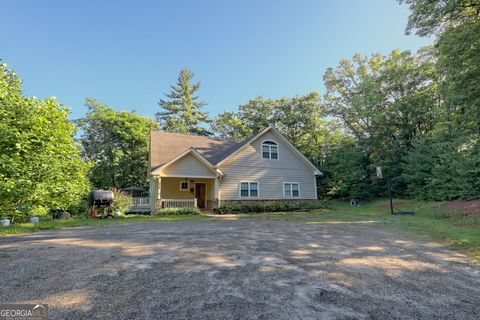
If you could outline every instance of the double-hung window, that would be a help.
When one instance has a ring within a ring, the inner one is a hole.
[[[259,195],[258,182],[240,182],[240,197],[244,198],[247,197],[252,197],[257,198]]]
[[[188,181],[180,181],[180,191],[188,191],[189,187],[189,185]]]
[[[284,197],[287,198],[294,198],[299,197],[299,183],[295,183],[285,182],[284,185]]]
[[[262,144],[262,158],[265,159],[272,159],[277,160],[278,158],[278,146],[276,142],[272,141],[264,141]]]

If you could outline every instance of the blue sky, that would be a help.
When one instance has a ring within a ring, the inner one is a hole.
[[[396,48],[414,50],[430,43],[430,39],[404,35],[409,10],[394,0],[290,0],[142,1],[92,0],[72,1],[2,0],[0,26],[0,57],[24,79],[24,88],[27,94],[42,98],[52,96],[72,108],[72,118],[79,118],[85,114],[84,97],[93,97],[120,110],[136,110],[142,115],[153,116],[158,110],[157,102],[176,80],[179,70],[184,67],[190,68],[202,85],[199,97],[210,104],[205,108],[212,116],[226,109],[232,110],[258,95],[274,98],[324,90],[322,78],[326,68],[336,66],[341,58],[350,58],[356,51],[363,54],[386,53]]]

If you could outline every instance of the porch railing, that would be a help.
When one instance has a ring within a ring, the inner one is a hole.
[[[195,198],[193,199],[163,199],[159,200],[160,204],[159,207],[162,208],[192,208],[197,207],[197,199]]]
[[[141,208],[150,208],[149,197],[132,197],[132,208],[138,209]]]

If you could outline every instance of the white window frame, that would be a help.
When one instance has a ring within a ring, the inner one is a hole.
[[[239,181],[239,197],[240,199],[255,198],[259,198],[260,196],[260,185],[258,181]],[[241,191],[243,190],[241,189],[242,183],[247,183],[248,185],[248,196],[242,196]],[[251,192],[250,185],[253,183],[257,184],[257,196],[251,196],[250,193]]]
[[[289,198],[295,199],[300,198],[301,193],[300,192],[300,183],[298,182],[283,182],[283,198]],[[293,196],[293,190],[292,186],[295,184],[298,185],[298,196]],[[290,195],[288,196],[285,195],[285,189],[286,191],[285,185],[288,184],[290,185]]]
[[[190,182],[183,180],[179,182],[179,190],[182,191],[189,191],[189,183]],[[185,189],[182,188],[182,183],[187,183],[187,188]]]
[[[279,143],[276,141],[271,139],[267,139],[267,140],[262,141],[261,146],[261,158],[265,160],[279,160],[280,156],[279,155]],[[278,158],[274,159],[271,157],[272,151],[271,153],[271,148],[273,145],[268,144],[264,144],[267,142],[271,142],[275,143],[274,147],[275,146],[277,150],[277,157]],[[269,158],[264,158],[263,155],[263,150],[264,146],[267,146],[269,149]]]

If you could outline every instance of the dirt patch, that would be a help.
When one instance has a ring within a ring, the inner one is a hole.
[[[480,216],[480,199],[477,200],[463,201],[462,200],[452,201],[444,204],[442,207],[447,210],[456,212],[462,214],[460,215],[476,216]]]
[[[399,201],[394,201],[393,206],[398,209],[405,208],[407,207],[407,203]],[[377,208],[382,209],[390,209],[390,203],[384,203],[386,204],[378,205]]]
[[[0,301],[14,303],[48,303],[49,319],[315,319],[479,319],[480,276],[478,266],[463,255],[449,250],[436,243],[421,242],[365,223],[317,224],[264,220],[249,218],[237,220],[218,220],[114,224],[100,227],[73,228],[18,236],[0,238],[0,251],[9,255],[0,259]]]

